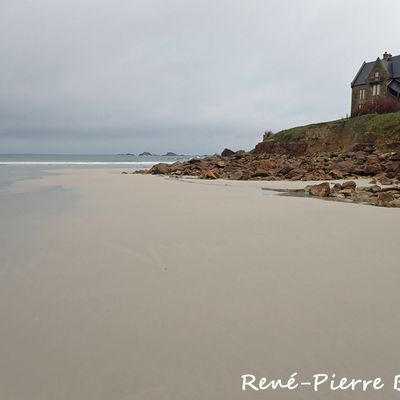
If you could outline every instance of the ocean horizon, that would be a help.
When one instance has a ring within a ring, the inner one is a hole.
[[[169,163],[173,163],[179,161],[184,161],[189,159],[194,156],[188,155],[178,155],[174,156],[160,155],[147,155],[143,156],[130,154],[125,154],[0,154],[0,165],[117,165],[150,166],[160,162]]]

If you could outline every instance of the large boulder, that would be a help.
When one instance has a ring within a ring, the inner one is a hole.
[[[351,174],[352,170],[355,168],[355,164],[351,161],[345,160],[347,161],[340,161],[335,164],[335,169],[340,171],[341,172],[343,176]]]
[[[370,189],[371,192],[376,193],[381,191],[381,187],[378,185],[374,184]]]
[[[400,198],[396,199],[395,199],[389,202],[388,201],[388,206],[391,207],[395,207],[400,208]]]
[[[168,174],[169,172],[169,165],[164,163],[160,163],[155,165],[150,169],[150,173],[153,174]]]
[[[239,170],[234,172],[230,175],[230,179],[235,180],[243,180],[245,176],[245,174],[241,171]]]
[[[309,186],[309,193],[311,196],[324,197],[328,197],[330,193],[330,186],[328,182],[322,182],[324,183]]]
[[[389,192],[380,192],[378,195],[377,201],[377,205],[387,207],[389,204],[390,203],[395,200],[395,198],[393,194]]]
[[[330,174],[333,179],[343,179],[344,177],[344,175],[342,171],[336,170],[332,170],[330,171],[329,172],[329,176]]]
[[[356,187],[356,183],[353,181],[347,181],[342,184],[342,189],[353,189],[353,191]]]
[[[221,156],[224,157],[229,157],[235,154],[235,152],[227,148],[226,148],[222,151]]]

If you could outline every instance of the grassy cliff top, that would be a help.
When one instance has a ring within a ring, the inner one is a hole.
[[[342,134],[367,133],[373,134],[384,139],[393,139],[400,136],[400,112],[383,114],[369,114],[351,118],[343,119],[322,123],[312,124],[304,126],[296,127],[278,132],[273,136],[274,140],[284,143],[292,143],[301,141],[307,136],[318,135],[322,133],[338,133]]]

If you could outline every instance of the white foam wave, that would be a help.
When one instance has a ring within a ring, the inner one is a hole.
[[[120,161],[116,162],[108,161],[89,162],[83,161],[0,161],[0,165],[145,165],[149,166],[154,165],[161,161],[156,161],[152,162],[150,161],[136,162],[128,161],[124,162]],[[167,162],[163,161],[162,163],[169,164],[174,163],[170,161]]]

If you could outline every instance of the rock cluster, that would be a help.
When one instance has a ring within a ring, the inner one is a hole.
[[[373,185],[366,187],[358,187],[354,181],[347,181],[342,184],[338,183],[331,185],[327,182],[315,185],[309,185],[300,190],[286,190],[285,192],[289,193],[293,192],[297,193],[302,192],[306,195],[324,198],[334,198],[340,200],[350,201],[385,207],[400,207],[400,186],[396,185],[385,187],[381,187],[372,181]]]
[[[310,155],[270,154],[257,154],[253,152],[248,153],[243,151],[233,152],[225,149],[223,155],[203,158],[195,158],[185,162],[179,162],[172,164],[166,164],[162,163],[154,165],[150,170],[137,172],[142,173],[158,174],[176,176],[195,176],[201,179],[215,179],[219,178],[237,180],[302,180],[306,181],[319,180],[347,179],[361,177],[372,177],[389,182],[394,179],[400,179],[400,152],[380,152],[372,146],[367,147],[363,146],[347,152],[323,152]]]

